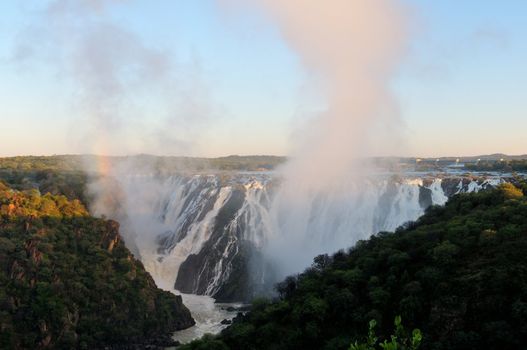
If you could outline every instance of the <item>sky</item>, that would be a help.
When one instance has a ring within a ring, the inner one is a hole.
[[[125,33],[140,45],[125,46],[123,52],[157,53],[167,64],[171,69],[159,69],[157,76],[130,81],[131,87],[114,95],[120,102],[107,114],[118,113],[119,117],[98,129],[100,121],[90,119],[91,110],[85,107],[87,78],[79,75],[70,54],[77,48],[70,43],[78,39],[73,30],[84,24],[75,17],[86,13],[74,13],[67,26],[45,13],[50,1],[0,1],[0,156],[62,154],[104,152],[115,154],[150,153],[167,155],[216,156],[235,154],[289,154],[300,126],[325,107],[325,98],[310,81],[310,75],[295,52],[289,48],[274,23],[260,12],[250,8],[232,8],[221,6],[217,0],[179,1],[150,1],[142,0],[114,1],[105,9],[96,10],[92,17],[118,28],[117,33]],[[473,0],[402,0],[408,11],[409,31],[408,47],[397,73],[390,82],[399,107],[400,129],[400,147],[392,155],[428,157],[495,153],[520,154],[527,153],[527,26],[527,2],[520,0],[489,1]],[[90,140],[105,132],[111,145],[102,149],[94,149]],[[113,56],[134,68],[135,62],[119,56],[118,52]],[[144,83],[144,87],[133,87],[135,83]]]

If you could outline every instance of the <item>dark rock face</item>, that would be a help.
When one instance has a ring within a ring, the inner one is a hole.
[[[198,254],[192,254],[181,264],[175,284],[175,288],[185,293],[206,294],[213,292],[212,296],[220,300],[243,300],[248,286],[247,279],[248,271],[246,270],[248,258],[245,246],[246,244],[241,243],[241,237],[227,228],[242,205],[245,197],[243,191],[237,189],[232,194],[225,205],[221,208],[215,220],[212,235]],[[212,290],[210,282],[222,276],[223,283],[216,290]],[[217,261],[223,261],[218,270]],[[229,286],[236,286],[235,289]]]
[[[462,185],[463,185],[463,179],[461,178],[456,177],[452,177],[450,178],[446,178],[442,180],[441,185],[444,192],[447,197],[450,197],[456,193],[460,190]]]
[[[181,295],[176,295],[176,306],[173,311],[180,317],[175,318],[172,324],[173,330],[181,330],[186,329],[195,325],[195,322],[191,315],[190,311],[183,303]]]
[[[510,179],[503,179],[496,181],[496,179],[491,180],[483,176],[468,176],[459,176],[447,177],[442,179],[441,186],[445,195],[449,197],[459,193],[476,192],[481,190],[485,190],[496,186],[502,181],[510,181]]]
[[[184,293],[210,295],[215,298],[217,302],[250,301],[260,286],[258,281],[262,281],[263,265],[260,254],[252,242],[244,238],[244,228],[242,224],[233,227],[233,222],[235,217],[245,201],[245,188],[237,187],[224,205],[219,211],[214,221],[214,227],[211,235],[198,254],[191,254],[180,266],[174,288]],[[260,264],[259,268],[252,269],[253,264]]]
[[[432,190],[424,186],[420,186],[419,189],[419,203],[421,207],[425,209],[432,205],[433,204],[432,197]]]
[[[159,249],[159,253],[165,253],[170,251],[178,243],[187,236],[193,223],[202,221],[207,214],[213,208],[214,204],[218,197],[219,192],[215,186],[211,186],[210,179],[204,177],[194,181],[193,186],[187,186],[183,187],[184,191],[181,195],[185,199],[182,206],[181,211],[185,213],[182,224],[174,232],[170,231],[165,233],[158,238]],[[168,196],[162,204],[159,221],[165,221],[169,210],[169,198]]]

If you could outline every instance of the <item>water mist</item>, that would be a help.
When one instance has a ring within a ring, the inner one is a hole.
[[[389,81],[398,65],[405,46],[406,31],[404,9],[397,0],[336,0],[325,2],[314,0],[257,0],[256,5],[266,12],[279,27],[284,38],[311,76],[311,82],[321,89],[327,100],[327,109],[302,128],[303,139],[296,144],[296,149],[290,160],[280,171],[282,185],[271,210],[274,226],[265,250],[270,259],[276,262],[282,275],[300,271],[309,264],[314,255],[335,250],[349,246],[360,237],[353,237],[354,227],[341,227],[350,223],[345,217],[358,214],[342,211],[343,204],[355,203],[358,211],[362,201],[366,200],[362,184],[368,180],[359,158],[381,151],[386,142],[375,136],[378,131],[397,120],[397,110],[389,86]],[[322,221],[317,216],[327,218]]]

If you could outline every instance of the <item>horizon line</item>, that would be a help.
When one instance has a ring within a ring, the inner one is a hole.
[[[289,158],[294,158],[286,155],[266,154],[232,154],[221,156],[203,156],[181,155],[167,155],[143,153],[116,155],[85,153],[64,153],[62,154],[42,154],[38,155],[34,154],[6,155],[0,155],[0,159],[5,158],[28,157],[96,157],[117,158],[140,157],[176,158],[197,159],[216,159],[238,157],[242,158],[247,157],[264,157]],[[497,152],[495,153],[484,154],[464,155],[436,156],[422,156],[414,155],[410,156],[396,155],[388,155],[360,157],[360,158],[381,159],[391,158],[400,159],[436,159],[465,158],[475,158],[496,157],[498,156],[514,158],[527,158],[527,153],[519,154],[509,154]]]

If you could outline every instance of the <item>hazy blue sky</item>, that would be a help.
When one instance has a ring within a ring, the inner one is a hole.
[[[127,140],[122,148],[113,148],[115,153],[144,152],[214,156],[232,154],[287,154],[297,126],[324,105],[324,98],[309,86],[307,76],[295,53],[288,48],[273,23],[254,11],[228,11],[213,0],[179,1],[159,1],[132,0],[113,3],[101,17],[135,36],[147,48],[161,52],[174,64],[177,83],[183,84],[185,93],[197,91],[206,108],[185,118],[186,106],[176,107],[177,118],[163,118],[156,88],[122,97],[135,106],[130,118],[131,127],[126,132],[114,131]],[[392,85],[399,100],[402,123],[401,139],[405,140],[399,152],[409,155],[427,156],[473,154],[500,152],[512,154],[527,153],[527,1],[519,0],[488,1],[476,0],[405,0],[412,12],[412,35],[407,55]],[[42,14],[47,2],[6,0],[0,3],[0,155],[77,153],[94,151],[89,146],[91,132],[83,133],[90,121],[78,106],[79,87],[67,67],[67,53],[62,52],[51,29],[58,27]],[[188,135],[183,146],[169,140],[172,135]],[[142,133],[145,125],[158,125],[159,132]],[[162,141],[152,146],[149,139],[158,136]]]

